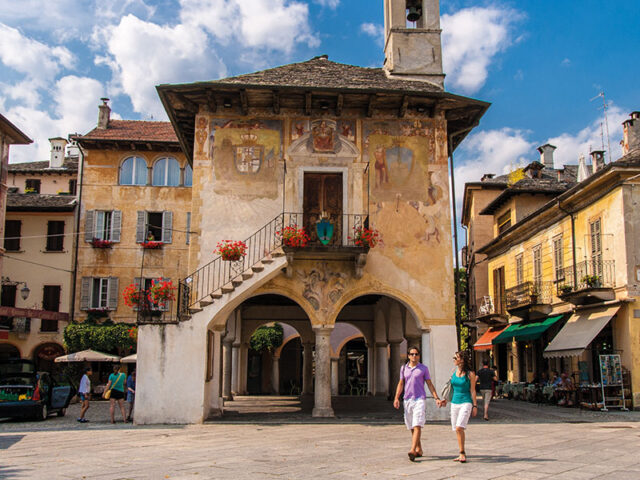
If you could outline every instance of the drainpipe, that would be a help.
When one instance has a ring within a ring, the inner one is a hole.
[[[570,216],[571,222],[572,247],[573,272],[573,286],[574,290],[577,289],[577,275],[576,252],[575,225],[575,218],[573,213],[561,207],[559,199],[557,205],[560,211],[564,212],[566,214]]]
[[[454,232],[455,264],[454,281],[455,303],[455,317],[458,349],[460,349],[460,331],[461,327],[460,310],[460,295],[458,281],[459,260],[458,249],[457,221],[455,187],[454,161],[453,152],[453,138],[469,131],[478,126],[476,121],[473,126],[453,132],[448,135],[448,148],[451,176],[451,190],[453,217]]]
[[[77,274],[77,269],[80,239],[79,230],[80,232],[80,221],[82,200],[84,163],[85,157],[83,149],[79,143],[77,143],[80,156],[80,159],[78,171],[77,202],[76,206],[75,243],[73,264],[72,273],[71,298],[70,317],[70,323],[74,321],[75,317],[75,304],[76,296]]]

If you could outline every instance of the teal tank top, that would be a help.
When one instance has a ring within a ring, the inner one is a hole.
[[[472,399],[470,389],[470,381],[467,375],[465,375],[462,377],[458,377],[454,371],[451,380],[451,384],[453,388],[453,394],[451,402],[453,404],[472,403]]]

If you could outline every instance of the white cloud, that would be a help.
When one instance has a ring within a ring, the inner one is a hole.
[[[384,42],[384,28],[382,25],[378,25],[373,23],[363,23],[360,28],[361,32],[362,32],[374,38],[378,43],[383,44]]]
[[[181,24],[174,27],[159,25],[141,20],[131,14],[121,18],[120,23],[97,31],[97,35],[105,40],[108,53],[107,57],[98,58],[96,62],[107,65],[112,69],[114,86],[129,96],[135,111],[152,115],[158,119],[166,118],[166,114],[157,96],[155,86],[162,83],[176,83],[217,78],[226,74],[226,68],[209,44],[207,35],[200,29]]]
[[[324,7],[327,7],[332,9],[336,9],[340,3],[340,0],[314,0],[316,4],[317,3]]]
[[[224,45],[233,40],[246,47],[280,51],[290,54],[298,43],[306,43],[310,48],[319,45],[319,40],[311,31],[308,18],[309,14],[307,5],[300,2],[284,0],[180,0],[181,9],[180,18],[184,24],[203,28]]]
[[[50,46],[25,36],[18,30],[0,23],[0,61],[8,67],[24,75],[30,80],[32,87],[41,87],[54,80],[62,68],[69,68],[73,67],[75,60],[74,56],[67,48],[58,46]]]
[[[513,25],[523,17],[521,13],[511,9],[501,9],[493,7],[471,7],[459,11],[453,14],[442,16],[443,64],[449,86],[459,89],[463,92],[469,94],[476,92],[485,84],[488,74],[489,67],[497,54],[504,51],[515,42],[512,30]]]
[[[55,100],[52,115],[42,109],[17,106],[10,109],[5,115],[26,134],[34,140],[34,144],[25,147],[11,148],[10,158],[12,163],[28,161],[41,161],[49,158],[49,144],[47,139],[56,136],[66,137],[73,132],[86,133],[96,125],[99,100],[104,94],[104,86],[95,79],[84,77],[66,76],[57,81],[53,89],[52,96]]]
[[[544,143],[550,143],[558,148],[554,153],[554,162],[557,169],[566,164],[577,164],[580,155],[584,155],[589,164],[589,153],[593,150],[601,150],[603,143],[603,132],[604,134],[604,150],[608,150],[607,132],[603,116],[595,120],[577,133],[563,133],[555,137],[550,138]],[[620,143],[622,136],[622,122],[627,118],[630,110],[613,105],[608,110],[609,135],[611,148],[611,155],[606,158],[607,162],[617,160],[622,154]]]

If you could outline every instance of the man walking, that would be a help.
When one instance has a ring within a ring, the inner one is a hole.
[[[477,373],[477,381],[479,384],[480,392],[483,400],[484,412],[484,420],[487,421],[489,420],[488,412],[491,399],[493,382],[498,381],[497,372],[489,367],[489,362],[485,360],[483,363],[483,367]]]
[[[393,404],[396,409],[400,407],[399,397],[404,391],[404,398],[403,402],[404,412],[404,418],[407,429],[411,431],[412,437],[412,444],[411,449],[408,453],[408,457],[412,461],[423,455],[423,450],[421,446],[421,430],[425,423],[426,409],[426,393],[424,387],[425,382],[436,401],[436,403],[440,408],[441,402],[431,381],[428,368],[423,364],[419,362],[420,358],[420,350],[416,347],[410,347],[408,351],[409,362],[402,366]]]
[[[92,370],[90,366],[84,369],[84,374],[81,379],[80,384],[78,391],[78,395],[80,399],[81,403],[81,410],[80,417],[76,420],[81,423],[85,423],[90,421],[84,418],[86,413],[89,408],[89,401],[90,397],[91,387],[90,375],[92,375]]]

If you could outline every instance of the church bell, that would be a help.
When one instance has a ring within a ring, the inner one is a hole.
[[[406,0],[406,7],[408,11],[407,20],[411,22],[415,22],[419,20],[422,16],[422,9],[420,0]]]

